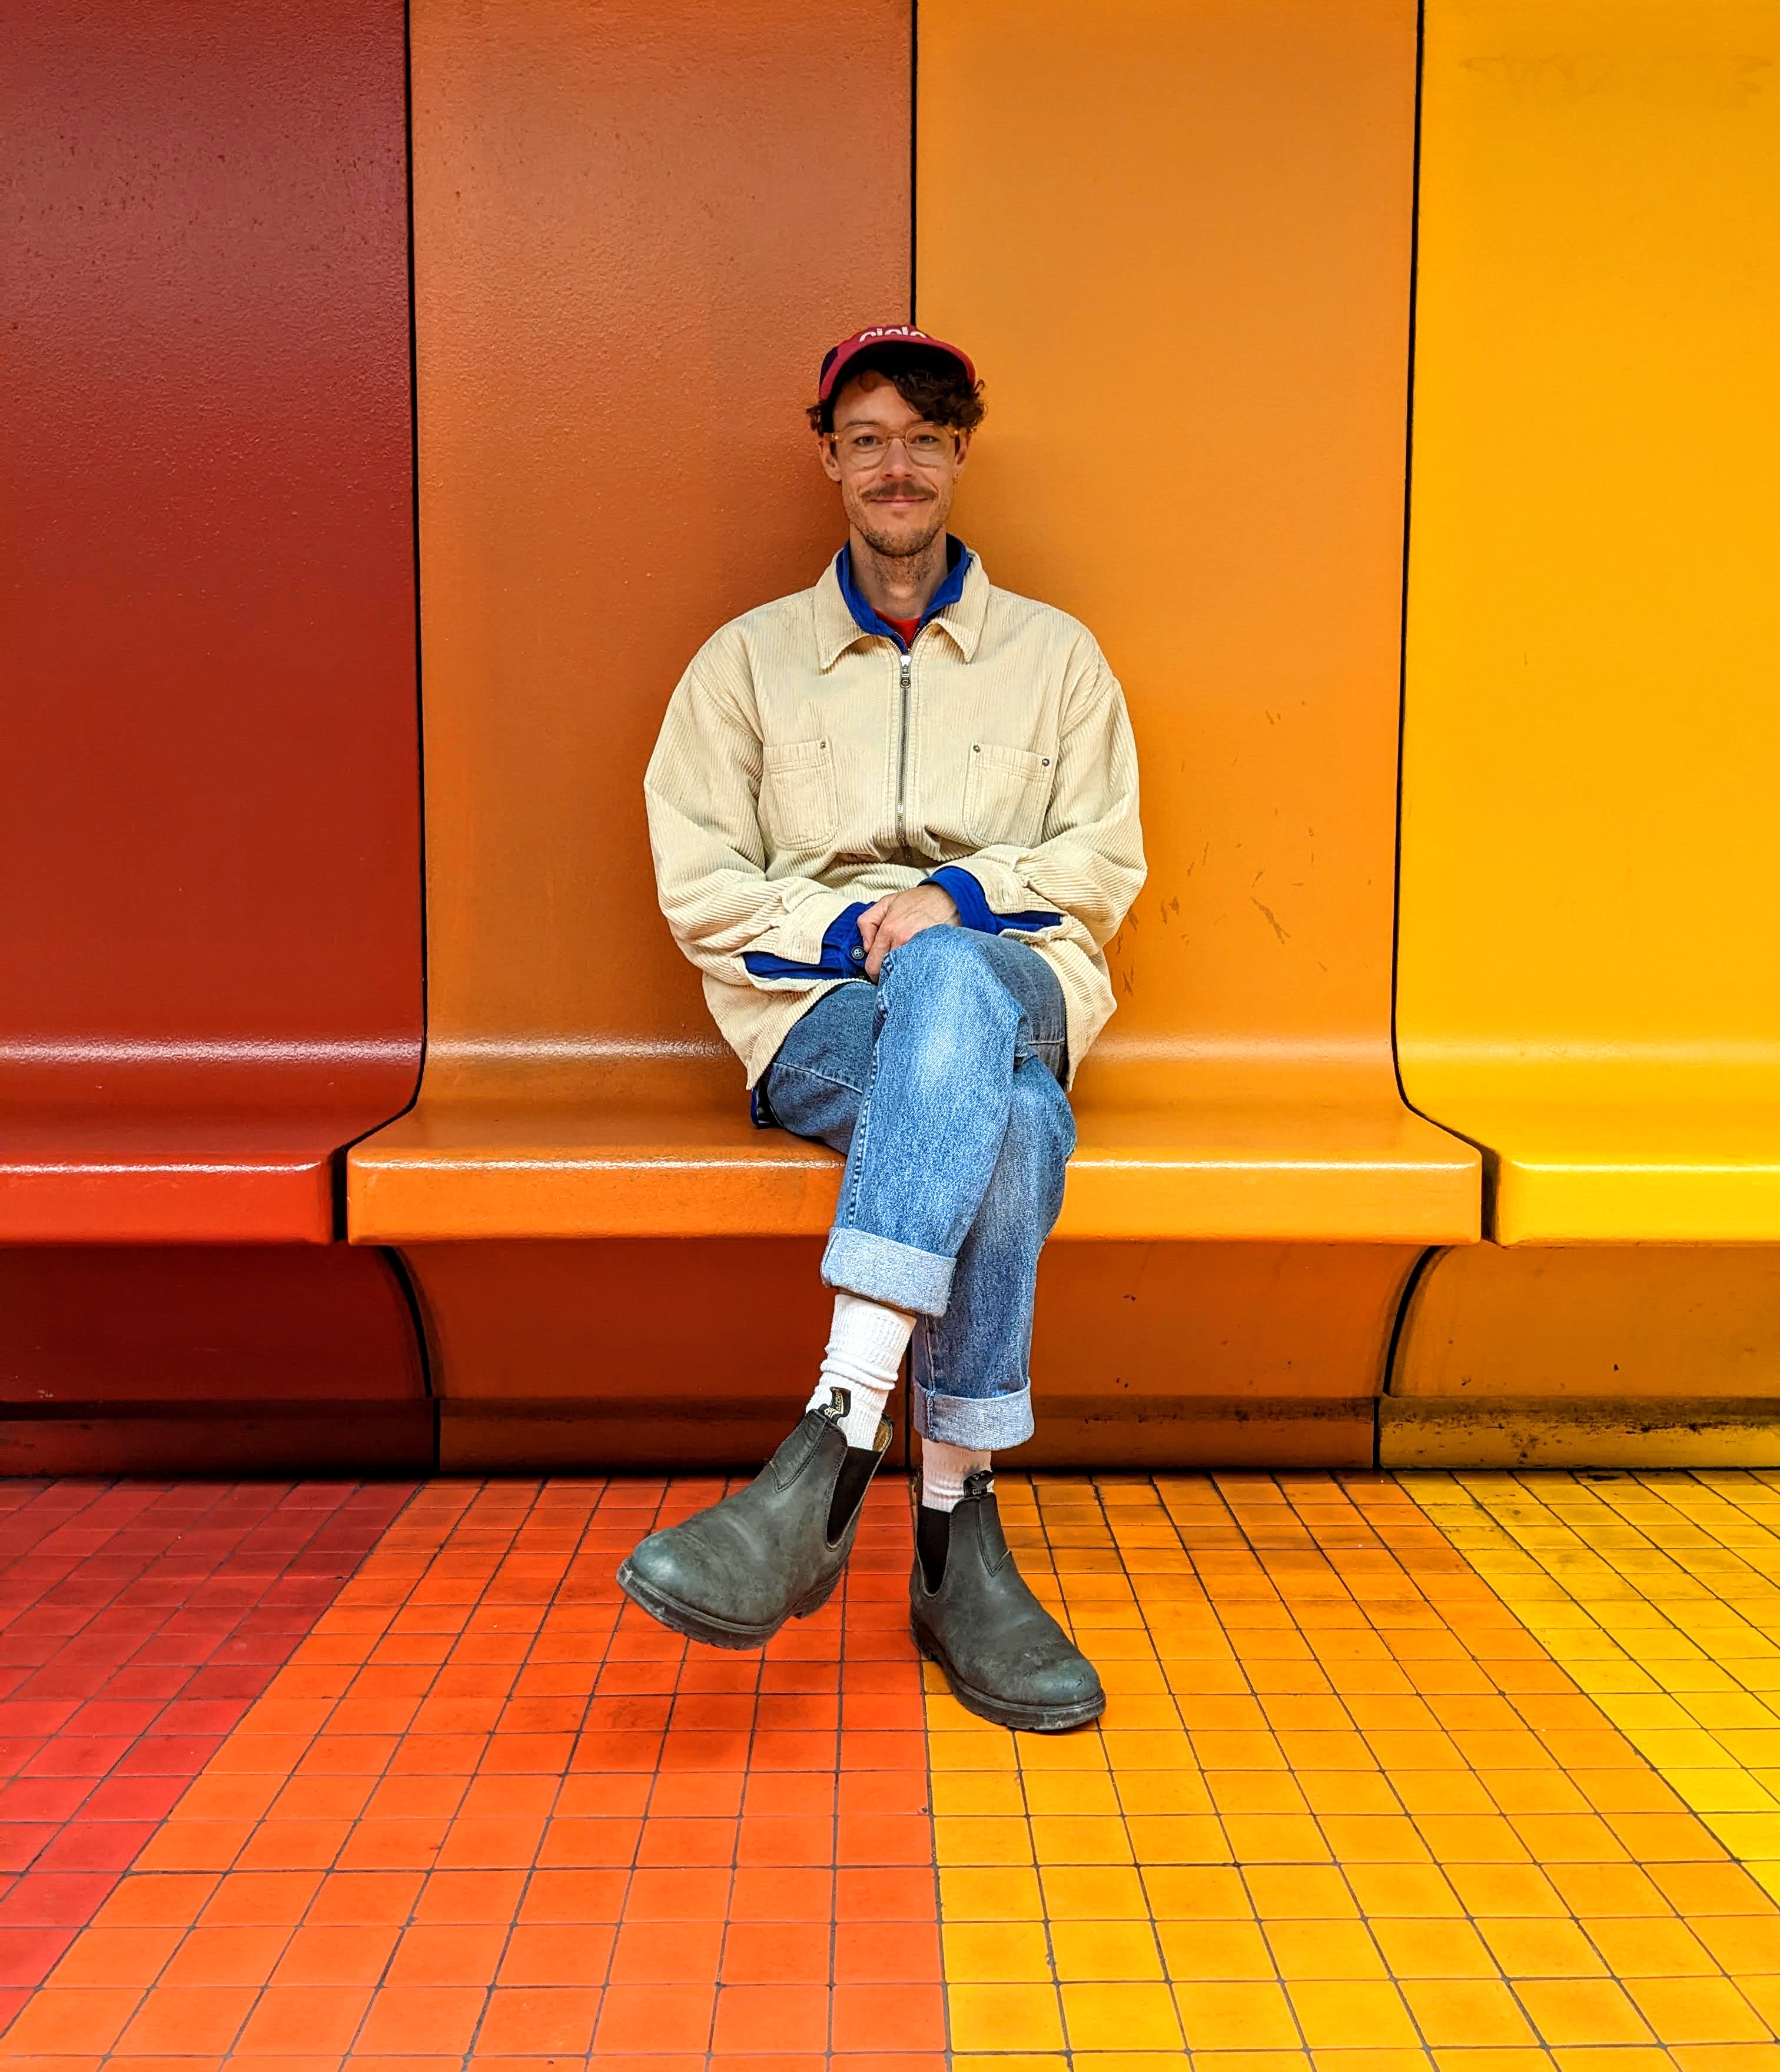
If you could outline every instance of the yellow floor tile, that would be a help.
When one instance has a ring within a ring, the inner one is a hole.
[[[1548,2052],[1539,2047],[1518,2048],[1461,2047],[1435,2049],[1433,2057],[1437,2072],[1553,2072],[1555,2062]]]
[[[1223,1817],[1224,1833],[1237,1861],[1258,1864],[1314,1864],[1328,1862],[1333,1853],[1319,1823],[1308,1814],[1234,1814]]]
[[[1307,2044],[1311,2049],[1413,2046],[1419,2040],[1400,1991],[1394,1983],[1288,1980],[1286,1990]]]
[[[1010,1769],[1006,1771],[935,1770],[929,1780],[929,1805],[935,1815],[1024,1817],[1028,1809],[1018,1772]]]
[[[1508,1986],[1498,1979],[1425,1979],[1403,1980],[1401,1989],[1419,2029],[1430,2046],[1457,2048],[1466,2046],[1533,2047],[1537,2041],[1522,2008]]]
[[[1014,1809],[1045,1817],[1089,1815],[1118,1819],[1122,1813],[1120,1801],[1110,1771],[1025,1771],[1022,1776],[1025,1807]],[[983,1807],[980,1811],[999,1811],[999,1807]]]
[[[1156,1925],[1167,1975],[1176,1982],[1271,1980],[1276,1975],[1271,1954],[1257,1924],[1239,1921],[1162,1921]]]
[[[1134,1861],[1131,1840],[1122,1819],[1112,1817],[1034,1815],[1031,1820],[1031,1854],[1039,1863],[1063,1864],[1127,1864]]]
[[[1358,1980],[1382,1979],[1387,1975],[1384,1961],[1366,1924],[1358,1920],[1269,1920],[1265,1934],[1279,1975],[1285,1980]]]
[[[1163,1977],[1162,1961],[1154,1926],[1148,1922],[1058,1921],[1051,1922],[1051,1944],[1057,1978],[1065,1984],[1081,1981],[1160,1981]]]
[[[1573,1920],[1547,1917],[1498,1917],[1479,1921],[1479,1931],[1502,1972],[1510,1979],[1529,1978],[1552,1979],[1601,1977],[1609,1969],[1597,1948]]]
[[[1107,2052],[1077,2050],[1071,2059],[1075,2072],[1191,2072],[1191,2059],[1185,2052],[1176,2050],[1112,2051]]]
[[[1468,1912],[1478,1918],[1511,1917],[1564,1916],[1568,1910],[1554,1882],[1537,1866],[1530,1864],[1501,1864],[1447,1861],[1443,1868]]]
[[[1613,1974],[1622,1979],[1718,1975],[1721,1969],[1718,1961],[1684,1922],[1671,1918],[1589,1918],[1581,1923]]]
[[[1457,1893],[1443,1870],[1431,1863],[1359,1863],[1344,1857],[1343,1867],[1347,1883],[1361,1910],[1374,1920],[1392,1918],[1441,1918],[1457,1915],[1465,1910]]]
[[[1212,1809],[1210,1795],[1203,1777],[1194,1771],[1178,1769],[1150,1771],[1120,1771],[1116,1777],[1116,1788],[1121,1807],[1126,1816],[1209,1813]]]
[[[942,1864],[939,1873],[942,1918],[946,1922],[987,1922],[1042,1919],[1045,1911],[1037,1872],[1031,1868],[1004,1867],[989,1869]]]
[[[1466,1920],[1444,1919],[1382,1918],[1374,1914],[1370,1925],[1391,1975],[1401,1980],[1495,1978],[1498,1968],[1475,1926]]]
[[[1190,2061],[1194,2072],[1312,2072],[1309,2054],[1301,2049],[1194,2049]]]
[[[1419,2048],[1321,2048],[1311,2053],[1314,2072],[1428,2072],[1428,2057]]]
[[[1635,1978],[1626,1981],[1626,1988],[1658,2040],[1667,2045],[1771,2042],[1774,2035],[1768,2024],[1730,1981],[1720,1977],[1677,1979]]]
[[[1275,1983],[1197,1982],[1176,1984],[1175,1996],[1187,2044],[1197,2062],[1203,2051],[1290,2049],[1300,2045],[1300,2033],[1282,1987]]]
[[[1172,1991],[1164,1984],[1064,1984],[1061,1989],[1066,2034],[1072,2051],[1178,2050],[1184,2038]]]
[[[1156,1866],[1144,1864],[1139,1889],[1156,1921],[1250,1919],[1255,1912],[1249,1889],[1240,1871],[1223,1866]]]
[[[1761,1916],[1698,1917],[1690,1923],[1691,1930],[1724,1971],[1733,1975],[1780,1973],[1780,1912]]]
[[[991,1816],[936,1816],[934,1822],[936,1852],[942,1865],[1024,1865],[1035,1861],[1032,1836],[1026,1819]]]
[[[944,1974],[948,1981],[959,1984],[1032,1983],[1049,1983],[1052,1975],[1045,1928],[1041,1922],[974,1922],[949,1920],[942,1929]]]
[[[1639,2043],[1653,2041],[1652,2033],[1622,1988],[1611,1980],[1523,1980],[1517,1985],[1518,1995],[1544,2041],[1553,2047]]]
[[[1668,2062],[1683,2072],[1780,2072],[1780,2044],[1758,2044],[1740,2045],[1675,2045],[1668,2054]],[[1583,2072],[1611,2072],[1611,2068],[1588,2067]]]
[[[1266,1919],[1325,1918],[1357,1916],[1361,1910],[1343,1873],[1332,1867],[1250,1863],[1244,1867],[1244,1877],[1255,1913]]]
[[[1061,2049],[1064,2040],[1060,2006],[1054,1986],[947,1984],[946,2001],[951,2043],[957,2052],[1047,2051]]]

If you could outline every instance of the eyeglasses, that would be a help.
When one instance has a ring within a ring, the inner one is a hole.
[[[891,434],[876,426],[854,426],[830,436],[842,467],[850,473],[867,473],[885,464],[893,446],[900,442],[909,461],[918,468],[932,471],[943,467],[955,450],[954,434],[944,427],[919,422],[900,434]]]

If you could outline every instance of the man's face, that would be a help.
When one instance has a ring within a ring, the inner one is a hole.
[[[892,558],[921,554],[946,527],[956,480],[968,454],[969,434],[945,430],[935,442],[933,427],[905,402],[886,375],[869,370],[845,384],[834,398],[834,436],[821,442],[825,471],[839,485],[848,522],[878,553]]]

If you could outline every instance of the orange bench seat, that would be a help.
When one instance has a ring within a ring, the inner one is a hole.
[[[426,1101],[348,1154],[348,1223],[355,1240],[401,1244],[458,1240],[819,1235],[832,1222],[841,1161],[831,1152],[779,1130],[756,1130],[737,1099],[722,1106],[624,1102],[535,1104],[494,1100]],[[1366,1100],[1345,1087],[1337,1099],[1288,1103],[1193,1101],[1081,1109],[1058,1238],[1351,1240],[1432,1244],[1472,1242],[1477,1235],[1481,1181],[1477,1153],[1390,1100]]]

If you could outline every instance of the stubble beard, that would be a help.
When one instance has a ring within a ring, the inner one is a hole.
[[[871,503],[859,499],[851,516],[862,537],[876,554],[888,559],[916,559],[926,553],[943,531],[947,515],[936,497],[931,515],[931,522],[917,532],[893,535],[871,524]]]

